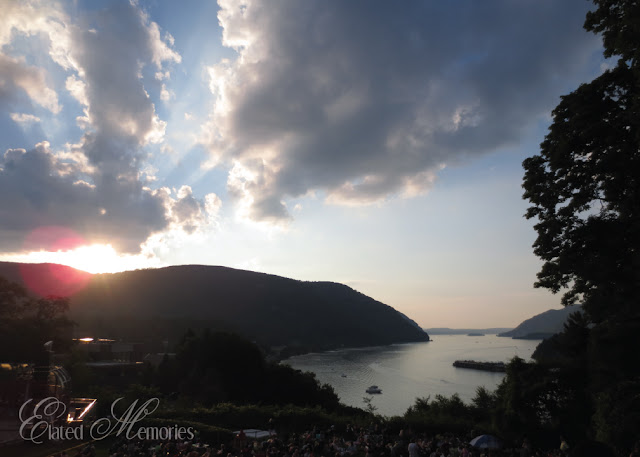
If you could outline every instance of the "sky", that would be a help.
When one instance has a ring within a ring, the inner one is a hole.
[[[95,273],[184,264],[220,265],[275,274],[301,280],[342,282],[407,314],[423,327],[481,328],[514,326],[535,314],[560,306],[559,296],[532,287],[541,263],[533,254],[534,222],[523,218],[528,203],[522,199],[523,159],[537,153],[560,97],[607,69],[600,39],[582,29],[585,13],[594,6],[586,0],[512,0],[395,2],[387,1],[277,0],[103,1],[0,0],[0,261],[61,263]]]

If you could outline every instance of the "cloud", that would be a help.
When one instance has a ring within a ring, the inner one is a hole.
[[[207,223],[207,218],[202,209],[202,203],[194,197],[190,186],[184,185],[177,191],[177,198],[168,201],[169,211],[173,225],[180,228],[189,234],[194,232]],[[209,204],[208,211],[217,212],[218,208]],[[213,197],[217,198],[214,193]]]
[[[239,2],[220,0],[219,22],[223,28],[223,44],[238,51],[236,60],[225,60],[207,69],[215,104],[202,136],[211,156],[208,164],[226,163],[231,167],[227,187],[246,216],[255,220],[280,223],[291,219],[285,201],[322,189],[329,203],[367,204],[395,197],[407,197],[425,193],[434,183],[438,170],[447,165],[462,163],[505,146],[516,144],[530,127],[556,104],[558,96],[585,76],[587,63],[600,46],[598,39],[581,29],[587,6],[583,1],[493,2],[464,1],[454,6],[440,2],[395,3],[391,2],[283,1],[276,4],[262,0]]]
[[[107,194],[104,188],[92,185],[81,179],[84,174],[73,162],[62,161],[51,151],[48,143],[44,142],[29,151],[18,149],[8,150],[1,161],[0,182],[0,192],[3,196],[0,202],[0,219],[2,223],[0,246],[3,250],[11,252],[21,245],[25,235],[40,227],[53,226],[67,227],[82,235],[90,243],[110,243],[123,247],[139,245],[152,231],[160,229],[165,226],[163,203],[151,193],[139,192],[134,199],[128,189],[121,187],[110,188]],[[29,246],[30,250],[45,246]],[[106,209],[106,214],[101,214],[100,208]]]
[[[58,97],[55,91],[48,86],[46,82],[46,74],[44,70],[31,66],[27,65],[23,59],[13,58],[0,53],[0,104],[19,102],[19,93],[24,92],[34,102],[54,113],[60,112],[61,108],[58,102]]]
[[[41,120],[40,118],[36,116],[31,114],[21,113],[10,113],[10,116],[13,121],[19,124],[26,124],[40,122]]]
[[[161,100],[166,102],[172,99],[173,98],[175,98],[175,94],[171,91],[167,89],[166,85],[163,83],[161,87],[161,89],[160,96]]]
[[[147,34],[148,44],[152,51],[152,61],[160,71],[163,66],[164,62],[168,62],[181,63],[181,56],[170,47],[174,45],[175,40],[170,33],[166,32],[163,40],[160,36],[160,30],[158,24],[150,20],[147,14],[141,11],[139,13],[141,19],[147,30]],[[169,72],[164,73],[160,72],[155,75],[161,74],[163,79],[169,79]]]
[[[103,9],[87,12],[71,19],[56,3],[34,1],[23,4],[10,1],[6,19],[10,32],[0,31],[0,42],[8,51],[17,53],[20,48],[12,50],[11,43],[18,34],[37,36],[50,58],[66,72],[64,87],[81,105],[84,114],[76,119],[83,132],[82,137],[55,152],[46,141],[33,148],[9,149],[0,159],[0,247],[0,251],[15,252],[27,233],[44,226],[62,226],[74,230],[89,243],[109,244],[119,252],[138,253],[146,240],[165,231],[192,233],[200,229],[209,219],[205,199],[198,199],[186,190],[175,196],[165,189],[152,189],[148,186],[154,176],[148,165],[148,145],[163,142],[166,123],[160,119],[140,77],[143,66],[150,65],[167,80],[171,76],[167,66],[180,63],[180,55],[172,48],[173,38],[166,33],[162,39],[159,27],[134,3],[113,2]],[[0,55],[0,99],[13,95],[17,88],[23,89],[33,101],[56,113],[60,110],[54,91],[46,86],[44,70],[26,65],[24,56]],[[48,248],[43,245],[28,249]]]
[[[17,35],[33,36],[43,34],[49,39],[48,48],[48,53],[52,60],[65,69],[72,67],[73,63],[69,55],[71,44],[68,29],[69,18],[58,1],[52,0],[5,0],[2,5],[3,11],[3,26],[0,30],[0,48],[10,44]]]
[[[84,106],[88,106],[89,104],[88,98],[86,92],[86,84],[75,75],[70,75],[66,80],[65,86],[67,90],[80,104]]]
[[[23,91],[35,103],[56,114],[63,108],[59,105],[57,93],[47,83],[47,72],[43,69],[28,65],[23,57],[17,57],[9,55],[12,41],[18,36],[33,36],[42,35],[48,38],[48,53],[52,60],[64,68],[69,68],[71,64],[67,51],[69,44],[69,36],[65,27],[67,16],[60,7],[58,2],[46,0],[33,0],[29,1],[7,0],[2,3],[2,25],[0,32],[0,106],[7,102],[13,104],[20,103],[19,94]]]

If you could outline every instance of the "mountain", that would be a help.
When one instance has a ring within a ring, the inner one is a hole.
[[[454,335],[474,333],[489,334],[498,334],[504,332],[512,330],[511,328],[496,328],[474,329],[463,329],[441,328],[425,328],[424,331],[431,335]]]
[[[55,264],[36,264],[5,262],[0,262],[0,276],[10,281],[24,285],[29,291],[38,296],[47,296],[49,295],[66,297],[71,296],[86,286],[91,279],[92,274],[66,266]]]
[[[170,344],[178,341],[187,329],[231,330],[269,346],[295,346],[308,349],[325,349],[338,347],[382,345],[405,342],[428,341],[429,337],[415,322],[393,308],[356,291],[345,285],[331,282],[305,282],[267,274],[215,266],[187,265],[109,274],[89,275],[80,290],[71,295],[71,317],[79,324],[84,336],[118,338],[141,341],[156,341],[169,340]],[[58,269],[52,265],[0,264],[0,276],[8,269],[8,278],[14,280]],[[63,270],[75,277],[76,269]]]
[[[559,310],[551,309],[524,321],[511,331],[501,333],[497,336],[509,337],[519,339],[543,339],[549,337],[554,334],[562,331],[564,325],[570,314],[581,310],[579,306],[570,306]]]

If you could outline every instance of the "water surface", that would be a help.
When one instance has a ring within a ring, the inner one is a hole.
[[[516,355],[528,361],[539,341],[535,340],[517,340],[490,335],[473,337],[464,335],[436,335],[431,342],[343,350],[309,354],[293,357],[284,362],[297,369],[314,372],[320,382],[332,385],[343,403],[354,406],[363,407],[363,397],[367,396],[365,389],[372,385],[378,385],[382,390],[382,395],[373,395],[373,405],[378,408],[377,412],[386,416],[403,414],[416,398],[430,395],[432,399],[438,394],[449,396],[457,392],[467,403],[473,397],[478,386],[485,386],[492,391],[504,377],[504,373],[496,373],[452,367],[454,360],[466,359],[484,361],[508,361]]]

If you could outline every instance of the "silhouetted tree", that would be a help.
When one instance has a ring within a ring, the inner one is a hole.
[[[637,298],[640,292],[640,215],[640,78],[622,62],[616,69],[607,71],[591,83],[582,85],[574,92],[564,97],[554,112],[554,121],[541,147],[541,153],[525,160],[524,197],[532,203],[526,214],[526,218],[538,218],[535,227],[538,234],[534,247],[535,254],[545,261],[535,286],[548,288],[555,293],[567,288],[562,300],[564,306],[580,302],[590,319],[597,324],[607,318],[625,319],[637,313]]]
[[[154,384],[165,394],[176,392],[185,397],[209,407],[217,402],[254,403],[277,405],[293,404],[303,406],[320,406],[328,410],[334,410],[340,407],[339,400],[332,387],[326,384],[321,385],[313,373],[304,373],[286,365],[267,363],[259,347],[244,338],[232,333],[204,331],[200,336],[190,330],[184,336],[177,350],[176,359],[165,358],[157,369]]]
[[[479,386],[476,390],[476,394],[472,399],[472,407],[475,420],[479,423],[483,421],[487,423],[491,421],[491,414],[494,410],[496,406],[497,400],[495,393],[490,391],[483,386]]]
[[[69,349],[71,343],[73,323],[66,315],[69,307],[69,299],[60,297],[33,298],[22,286],[0,277],[0,362],[23,362],[46,363],[46,356],[43,344],[49,341],[53,341],[55,350],[60,353]]]
[[[363,402],[365,406],[365,411],[366,411],[370,414],[375,414],[378,408],[372,403],[373,397],[369,396],[365,396],[367,397],[363,397]]]
[[[640,417],[629,410],[629,404],[637,406],[640,398],[640,356],[635,349],[640,322],[640,98],[640,3],[628,0],[593,0],[597,8],[587,15],[585,26],[587,30],[602,34],[606,57],[619,57],[616,66],[564,97],[553,112],[553,122],[538,154],[524,161],[524,196],[531,204],[525,217],[536,219],[537,238],[533,250],[544,262],[535,286],[547,288],[555,293],[565,290],[561,301],[565,305],[581,303],[586,316],[572,319],[563,332],[541,347],[536,356],[548,367],[543,387],[563,405],[563,409],[550,409],[550,421],[560,422],[560,417],[582,422],[584,433],[618,446],[630,446],[634,431],[640,429]],[[535,378],[522,378],[521,390],[529,389],[536,383]]]
[[[594,11],[587,13],[585,24],[586,30],[603,35],[604,55],[608,57],[618,56],[630,66],[636,69],[640,61],[640,48],[638,44],[640,40],[640,4],[634,0],[593,0],[593,3],[599,7]]]

